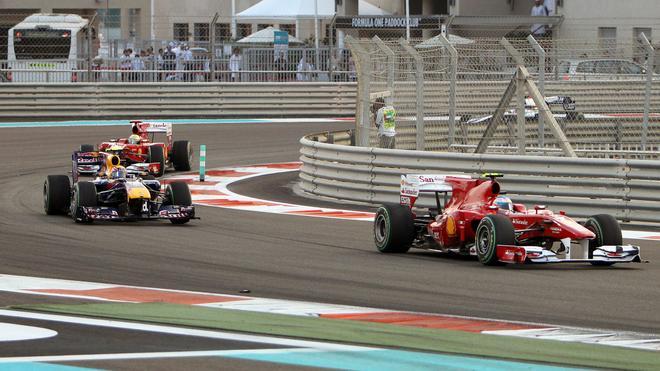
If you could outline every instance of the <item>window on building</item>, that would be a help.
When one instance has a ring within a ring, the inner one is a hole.
[[[280,24],[279,29],[286,32],[290,35],[295,36],[296,29],[295,24]]]
[[[215,37],[216,41],[227,41],[231,39],[231,27],[229,23],[219,23],[215,25]]]
[[[259,31],[269,27],[273,25],[270,24],[258,24],[257,27],[257,31]]]
[[[188,41],[189,31],[189,25],[186,23],[174,23],[173,26],[173,39],[177,41]]]
[[[195,42],[208,42],[209,40],[209,24],[207,23],[195,23],[194,26],[194,32],[193,37]]]
[[[252,25],[250,24],[237,24],[237,39],[239,39],[248,36],[252,33]]]
[[[132,8],[128,10],[129,37],[133,37],[140,38],[141,20],[141,9],[137,8]]]
[[[598,36],[601,48],[606,49],[613,48],[611,47],[616,47],[616,42],[617,36],[616,27],[598,27]]]
[[[332,40],[333,43],[336,44],[336,28],[331,27],[331,25],[327,24],[329,25],[325,25],[325,39],[321,39],[323,40],[327,40],[328,44]]]

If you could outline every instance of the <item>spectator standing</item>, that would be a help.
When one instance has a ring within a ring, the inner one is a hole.
[[[240,72],[242,64],[242,56],[241,56],[238,48],[234,48],[233,52],[229,60],[229,69],[231,72],[231,81],[236,82],[240,81]]]
[[[122,81],[129,81],[130,70],[132,69],[132,58],[131,54],[133,49],[127,48],[124,50],[119,62],[120,62],[121,78]]]
[[[181,58],[183,62],[183,69],[185,70],[184,75],[184,81],[192,81],[192,70],[194,69],[193,60],[193,56],[192,52],[187,44],[184,44],[182,48],[181,54]]]
[[[305,55],[303,54],[297,66],[297,70],[296,79],[299,81],[306,81],[310,80],[309,72],[313,69],[313,66],[309,63],[308,63]]]
[[[166,50],[163,54],[163,69],[166,71],[164,76],[164,80],[169,80],[173,77],[173,72],[170,72],[175,69],[176,65],[176,58],[177,58],[176,54],[173,50],[174,44],[170,42],[167,46]]]
[[[545,0],[534,0],[534,5],[531,11],[531,16],[542,16],[546,17],[551,15],[549,8],[545,4]],[[536,38],[546,38],[551,36],[551,32],[545,24],[533,24],[531,27],[531,34]]]
[[[132,75],[131,81],[143,81],[142,71],[145,70],[145,65],[143,59],[147,54],[143,51],[139,51],[141,52],[136,52],[132,60]]]
[[[349,81],[354,82],[357,80],[357,75],[355,63],[352,57],[353,56],[349,56],[348,61],[348,77]]]
[[[385,105],[384,99],[380,97],[377,98],[372,106],[372,112],[375,117],[375,125],[378,129],[379,148],[394,149],[395,147],[395,138],[396,132],[395,128],[396,124],[396,111],[392,105]]]

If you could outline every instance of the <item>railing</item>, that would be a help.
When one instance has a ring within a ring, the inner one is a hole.
[[[501,172],[506,175],[501,180],[502,188],[517,202],[530,205],[541,204],[556,210],[565,210],[570,216],[583,217],[601,213],[611,214],[621,221],[642,224],[660,223],[660,160],[594,159],[483,154],[467,154],[405,150],[391,150],[368,147],[350,146],[350,132],[311,134],[301,139],[301,157],[300,185],[302,190],[312,195],[376,204],[399,201],[400,175],[409,173],[468,174],[477,176],[485,172]],[[431,207],[434,201],[424,198],[417,205]],[[330,135],[335,144],[324,143]],[[341,142],[334,138],[345,138]]]
[[[177,69],[167,70],[159,69],[139,70],[115,68],[71,69],[38,69],[0,68],[0,83],[39,83],[48,84],[52,83],[111,82],[131,83],[136,82],[274,82],[303,82],[307,81],[330,82],[348,82],[355,81],[355,75],[349,71],[305,70],[241,70],[236,72],[223,69],[217,69],[212,72],[208,69]]]

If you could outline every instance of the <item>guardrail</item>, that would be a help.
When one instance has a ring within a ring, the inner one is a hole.
[[[169,118],[182,117],[188,118],[197,117],[213,118],[218,117],[314,117],[321,116],[332,117],[353,116],[355,112],[356,83],[325,83],[307,82],[285,83],[198,83],[192,84],[171,82],[167,83],[132,83],[128,84],[114,83],[42,84],[0,84],[0,118],[81,117],[153,117]]]
[[[267,83],[209,83],[161,82],[93,83],[0,83],[0,117],[80,117],[119,116],[124,117],[142,115],[165,117],[201,116],[214,117],[249,116],[319,116],[355,116],[357,84],[348,82],[280,82]],[[570,95],[577,101],[577,110],[582,113],[631,112],[640,112],[640,103],[644,95],[643,88],[621,81],[580,82],[576,81],[546,83],[546,95]],[[506,82],[490,81],[466,83],[458,82],[456,91],[457,95],[456,115],[473,117],[492,113],[506,86]],[[425,93],[425,102],[430,112],[448,112],[449,82],[433,82],[439,86]],[[395,103],[416,96],[416,86],[410,83],[397,84]],[[651,103],[651,112],[660,112],[660,88],[654,91]],[[401,107],[399,114],[405,116],[405,107]]]
[[[583,217],[601,213],[611,214],[621,221],[647,224],[660,222],[660,161],[651,160],[598,159],[482,154],[467,154],[385,149],[349,146],[347,140],[333,144],[323,143],[329,134],[334,138],[350,136],[347,132],[308,135],[300,140],[302,165],[299,177],[301,190],[313,195],[376,204],[387,202],[398,202],[400,178],[401,174],[412,173],[460,174],[480,175],[485,172],[501,172],[506,175],[501,180],[502,187],[515,201],[529,205],[541,204],[555,210],[565,210],[570,216]],[[417,203],[421,206],[433,206],[434,200],[423,198]]]

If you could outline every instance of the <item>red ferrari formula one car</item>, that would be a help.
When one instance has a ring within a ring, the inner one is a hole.
[[[556,214],[542,206],[535,206],[533,210],[527,210],[523,204],[514,204],[500,192],[500,185],[496,180],[502,174],[485,174],[482,178],[474,179],[462,176],[438,175],[404,175],[401,179],[400,204],[385,204],[378,209],[374,222],[375,244],[379,251],[386,253],[405,253],[412,247],[430,250],[477,256],[480,262],[486,265],[498,265],[506,263],[541,263],[586,262],[596,265],[609,265],[622,262],[641,262],[639,246],[623,245],[620,226],[614,217],[604,214],[592,216],[583,223],[578,223],[561,212]],[[418,215],[412,209],[420,194],[425,192],[434,193],[437,209],[430,209],[426,215]]]
[[[132,135],[127,138],[114,139],[100,144],[97,152],[111,153],[119,157],[123,166],[137,165],[145,169],[154,176],[162,176],[167,168],[173,168],[178,171],[189,171],[191,167],[192,155],[192,148],[188,140],[173,141],[172,124],[163,122],[153,122],[131,121]],[[83,166],[78,169],[79,174],[94,175],[99,169]],[[89,144],[82,144],[79,152],[95,152],[94,146]],[[165,134],[165,142],[155,142],[154,138],[157,133]]]

